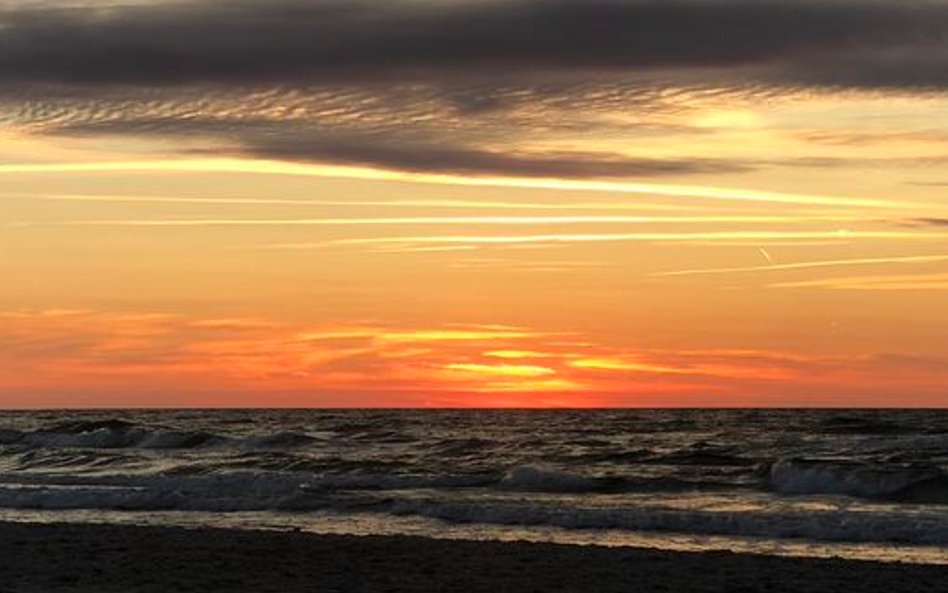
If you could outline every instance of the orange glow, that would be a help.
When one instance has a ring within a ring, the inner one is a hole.
[[[195,393],[219,393],[239,402],[258,389],[276,393],[273,405],[303,406],[332,397],[342,406],[347,402],[396,401],[402,405],[509,406],[562,405],[578,407],[601,405],[656,405],[656,394],[677,394],[664,402],[695,401],[708,405],[737,405],[747,401],[748,394],[786,394],[788,386],[805,393],[856,390],[869,398],[892,387],[888,379],[910,368],[917,378],[935,387],[946,378],[948,367],[938,360],[866,357],[817,357],[771,351],[728,350],[662,351],[576,341],[571,349],[557,335],[512,328],[408,328],[376,324],[360,326],[299,327],[255,318],[196,318],[167,314],[113,314],[78,310],[12,311],[0,314],[0,401],[15,407],[27,404],[19,395],[27,390],[35,394],[68,387],[78,392],[94,394],[105,405],[123,405],[126,391],[139,388],[141,376],[152,377],[168,405],[185,405]],[[544,359],[543,365],[498,363],[489,360]],[[501,347],[484,350],[485,343]]]
[[[422,330],[405,332],[397,331],[382,334],[381,339],[393,342],[429,342],[452,341],[480,341],[505,338],[510,339],[529,337],[531,333],[512,328],[508,329],[468,329]]]
[[[519,359],[542,358],[557,356],[552,354],[534,351],[520,350],[491,350],[493,351],[484,352],[484,356],[495,358],[508,359]]]
[[[520,377],[530,378],[557,374],[553,369],[546,367],[527,365],[489,365],[466,363],[454,363],[443,366],[444,370],[459,371],[476,375],[519,378]]]
[[[634,362],[615,359],[595,358],[583,358],[569,362],[573,368],[598,371],[629,371],[653,373],[681,373],[688,372],[683,369],[669,367],[639,362]]]

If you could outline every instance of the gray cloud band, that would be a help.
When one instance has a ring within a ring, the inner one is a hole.
[[[748,83],[941,88],[948,84],[948,4],[943,0],[886,2],[867,0],[650,0],[368,1],[238,1],[160,3],[109,8],[9,9],[0,12],[0,77],[5,83],[116,84],[162,86],[197,83],[314,85],[344,81],[513,77],[583,76],[663,69],[726,75]]]

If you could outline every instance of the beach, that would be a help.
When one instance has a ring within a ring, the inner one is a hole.
[[[155,593],[184,591],[271,592],[291,593],[299,591],[350,592],[443,591],[509,593],[553,591],[628,592],[670,591],[719,592],[761,591],[813,593],[851,591],[886,593],[944,591],[948,577],[948,566],[758,556],[723,552],[684,553],[642,549],[531,543],[451,541],[412,537],[376,537],[334,536],[289,532],[96,525],[1,523],[0,528],[0,591],[7,593],[36,593],[49,591]]]

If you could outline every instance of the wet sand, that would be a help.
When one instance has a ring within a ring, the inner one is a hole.
[[[41,593],[51,591],[153,593],[198,592],[424,592],[495,593],[558,592],[627,593],[653,592],[775,592],[838,593],[848,591],[891,593],[948,592],[948,567],[835,560],[778,558],[718,552],[692,553],[547,544],[447,541],[410,537],[327,536],[299,533],[85,525],[43,525],[0,523],[0,593]]]

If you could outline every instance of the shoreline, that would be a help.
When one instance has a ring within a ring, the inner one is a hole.
[[[641,548],[614,548],[545,543],[437,540],[413,536],[370,536],[322,535],[300,532],[231,530],[227,529],[79,524],[0,523],[0,592],[74,591],[78,593],[212,591],[293,593],[297,591],[421,592],[442,591],[509,593],[552,591],[635,592],[665,591],[728,592],[753,591],[813,593],[851,591],[886,593],[940,591],[948,580],[948,566],[831,559],[795,558],[720,552],[675,552]]]

